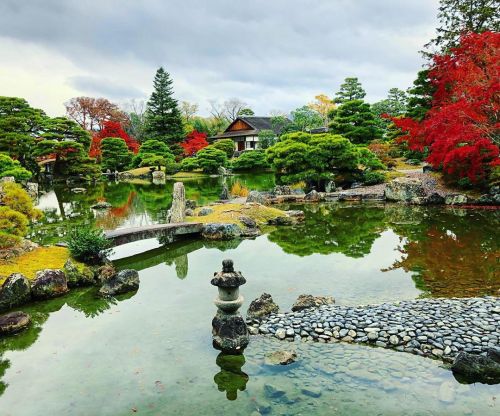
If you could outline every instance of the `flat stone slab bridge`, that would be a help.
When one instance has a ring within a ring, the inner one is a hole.
[[[112,246],[115,247],[132,242],[154,238],[161,238],[166,243],[173,242],[177,237],[191,235],[195,236],[200,234],[202,229],[202,223],[197,223],[181,222],[183,223],[160,224],[123,229],[114,230],[105,232],[106,238],[112,242]]]

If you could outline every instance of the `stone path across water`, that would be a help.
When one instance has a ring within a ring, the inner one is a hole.
[[[451,361],[461,351],[480,354],[492,347],[497,347],[500,342],[500,297],[484,297],[483,298],[421,299],[388,304],[361,306],[356,307],[348,306],[329,305],[282,314],[274,314],[258,322],[252,320],[249,326],[252,334],[269,334],[281,339],[291,341],[301,340],[323,342],[346,342],[363,343]]]

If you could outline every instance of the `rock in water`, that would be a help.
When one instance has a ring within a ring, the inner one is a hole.
[[[139,276],[137,271],[132,269],[127,269],[121,271],[105,280],[102,286],[99,291],[100,296],[114,296],[119,294],[123,294],[128,292],[137,290],[139,287]]]
[[[184,222],[185,218],[186,202],[185,194],[185,190],[184,186],[182,182],[175,182],[173,190],[173,200],[172,205],[170,211],[170,223],[175,223]]]
[[[265,364],[270,365],[287,365],[292,363],[296,361],[297,355],[295,351],[288,351],[280,350],[267,354],[265,357]]]
[[[78,265],[74,263],[71,259],[68,259],[65,264],[63,269],[65,273],[67,281],[69,287],[86,286],[92,285],[95,283],[94,274],[91,269],[84,265]]]
[[[36,273],[36,276],[32,284],[32,294],[35,299],[44,299],[51,298],[63,295],[68,292],[67,280],[63,271],[58,269],[46,269]]]
[[[478,382],[490,384],[495,384],[500,383],[500,353],[498,348],[491,348],[488,351],[486,356],[467,353],[462,351],[458,354],[453,363],[451,368],[454,374],[465,381],[472,382]]]
[[[226,184],[223,184],[220,196],[220,200],[224,201],[229,200],[229,192],[228,188]]]
[[[306,194],[304,198],[306,201],[313,202],[319,202],[321,199],[321,195],[315,190],[313,190]]]
[[[267,293],[263,293],[260,297],[252,301],[248,309],[247,314],[248,319],[259,319],[263,317],[279,311],[279,307],[273,300],[271,295]]]
[[[164,184],[166,181],[166,176],[164,172],[162,171],[156,170],[152,172],[152,181],[154,185]]]
[[[453,194],[449,195],[446,195],[445,199],[444,201],[446,205],[460,205],[467,204],[468,200],[467,196],[463,194]]]
[[[234,224],[214,223],[203,225],[202,232],[202,236],[207,239],[212,240],[229,240],[240,237],[242,233],[242,231],[238,225]]]
[[[13,273],[4,282],[0,291],[0,310],[6,310],[25,303],[29,301],[31,297],[31,290],[29,281],[25,276],[19,273]]]
[[[265,199],[263,195],[260,192],[256,191],[251,191],[248,195],[246,201],[246,203],[256,203],[263,204],[265,203]]]
[[[401,177],[403,178],[397,178],[388,183],[385,190],[385,196],[388,201],[396,201],[419,204],[424,202],[425,192],[421,179],[413,178]]]
[[[90,207],[93,209],[102,210],[109,209],[113,206],[109,203],[104,201],[101,201]]]
[[[294,193],[291,187],[286,185],[279,185],[275,186],[272,192],[273,195],[278,196],[287,195],[291,195]]]
[[[304,295],[304,294],[299,296],[295,302],[292,307],[292,311],[298,311],[309,308],[316,307],[323,305],[331,304],[335,302],[334,298],[330,296],[322,297],[324,296],[320,296]]]
[[[30,315],[20,311],[16,311],[0,316],[0,335],[6,335],[15,333],[20,331],[24,329],[29,325],[31,320]]]

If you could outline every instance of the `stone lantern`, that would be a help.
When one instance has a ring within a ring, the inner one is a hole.
[[[213,347],[227,354],[242,354],[249,342],[249,335],[247,326],[245,321],[238,310],[243,303],[243,298],[239,293],[239,287],[247,282],[240,271],[235,273],[232,260],[223,260],[223,271],[214,274],[211,284],[218,287],[218,296],[214,302],[218,309],[217,313],[212,322]]]

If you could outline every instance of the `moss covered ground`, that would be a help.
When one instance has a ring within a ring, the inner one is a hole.
[[[62,269],[65,263],[70,256],[68,248],[63,247],[52,246],[48,247],[40,247],[32,251],[15,258],[8,261],[0,261],[0,284],[2,284],[9,275],[13,273],[21,273],[29,279],[33,279],[37,271],[45,269]]]
[[[197,216],[201,208],[195,209],[195,216],[187,218],[187,221],[206,223],[233,223],[241,226],[242,224],[239,218],[243,216],[249,217],[256,221],[257,225],[265,225],[271,219],[287,216],[285,212],[276,208],[266,206],[257,204],[246,204],[226,203],[228,204],[212,205],[208,207],[214,211],[211,214],[203,216]]]

